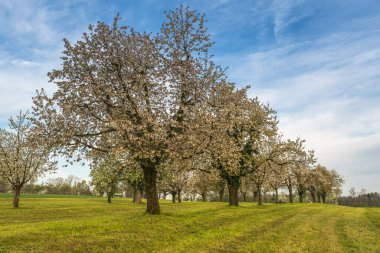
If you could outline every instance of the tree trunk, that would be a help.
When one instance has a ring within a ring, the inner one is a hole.
[[[163,199],[166,199],[167,194],[166,190],[164,193],[163,191]]]
[[[227,177],[227,181],[229,196],[229,206],[239,206],[239,194],[238,196],[239,191],[240,181],[240,177],[237,176]]]
[[[111,196],[112,194],[108,192],[107,193],[107,201],[110,205],[111,203]]]
[[[279,203],[279,197],[278,192],[278,188],[276,188],[275,191],[275,203]]]
[[[321,194],[322,196],[322,201],[325,205],[326,201],[327,194],[323,193]]]
[[[181,195],[181,190],[178,190],[177,193],[177,197],[178,203],[181,203],[182,202]]]
[[[317,195],[318,203],[322,202],[321,201],[321,195],[319,194]]]
[[[303,198],[304,192],[300,191],[298,192],[299,198],[299,202],[302,203],[303,203]]]
[[[257,193],[258,191],[258,205],[262,205],[262,193],[261,186],[258,186]]]
[[[289,202],[292,203],[294,202],[292,187],[290,187],[292,186],[288,187],[289,193]]]
[[[176,191],[171,191],[172,199],[172,203],[175,203],[176,199]]]
[[[142,202],[142,196],[141,189],[139,187],[135,187],[134,189],[133,198],[133,203],[141,204]]]
[[[202,200],[203,202],[207,202],[207,193],[206,192],[202,192],[201,195],[202,196]]]
[[[158,199],[157,188],[157,174],[156,167],[155,167],[150,164],[146,165],[145,163],[142,167],[143,167],[145,186],[146,188],[147,206],[146,212],[155,215],[160,214],[160,208]]]
[[[259,202],[258,201],[258,191],[257,190],[253,192],[253,201]]]
[[[14,195],[13,204],[14,208],[18,208],[19,206],[19,199],[21,191],[21,187],[19,186],[15,187],[14,188]]]
[[[312,199],[312,202],[315,203],[316,201],[316,195],[315,191],[310,191]]]
[[[219,193],[219,201],[222,202],[223,202],[224,189],[222,190],[220,190]]]

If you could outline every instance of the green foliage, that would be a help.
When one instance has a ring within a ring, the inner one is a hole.
[[[8,203],[12,198],[0,198],[0,252],[31,252],[199,252],[355,252],[380,252],[380,208],[352,208],[333,205],[313,204],[294,204],[258,206],[254,203],[241,203],[241,208],[229,207],[222,203],[184,202],[180,205],[162,201],[163,211],[161,216],[152,216],[143,214],[144,206],[133,205],[129,199],[116,198],[113,205],[109,205],[101,198],[92,197],[82,198],[24,198],[21,202],[21,209],[14,210]]]
[[[120,169],[120,165],[117,161],[107,157],[98,159],[93,162],[93,167],[90,174],[92,178],[92,183],[96,191],[101,194],[106,193],[109,197],[113,197],[113,196],[116,191],[118,183],[122,175],[122,170]]]

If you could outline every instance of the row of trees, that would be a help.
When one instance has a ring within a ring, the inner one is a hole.
[[[264,175],[260,181],[255,180],[255,174],[253,173],[241,179],[236,202],[252,200],[262,204],[264,194],[267,202],[282,203],[285,201],[294,202],[294,194],[298,194],[298,202],[302,203],[306,199],[311,202],[336,203],[341,193],[342,178],[334,170],[330,170],[320,165],[305,169],[301,172],[299,167],[290,165],[282,165],[282,170],[275,170],[269,166],[267,167],[268,171],[261,171]],[[216,170],[207,171],[199,170],[175,170],[171,169],[164,173],[160,173],[158,179],[158,195],[165,199],[169,194],[174,204],[177,200],[180,204],[183,198],[190,201],[199,200],[206,201],[210,200],[217,201],[215,200],[224,201],[227,190],[227,182],[219,174]],[[141,198],[145,190],[142,174],[137,171],[131,174],[129,169],[120,168],[115,170],[118,165],[112,164],[112,166],[96,167],[92,170],[93,182],[96,192],[107,195],[109,204],[115,192],[122,191],[128,187],[133,191],[133,203],[141,203]],[[286,199],[279,199],[280,191],[285,193]],[[130,174],[123,174],[128,171]],[[109,171],[112,167],[113,171]]]
[[[227,185],[229,205],[238,206],[243,181],[255,184],[260,200],[263,187],[271,182],[276,193],[284,184],[288,187],[292,203],[294,186],[302,197],[307,189],[315,196],[325,200],[332,187],[327,190],[323,186],[331,171],[314,168],[319,181],[314,185],[302,181],[309,179],[315,159],[312,151],[306,151],[303,139],[283,140],[278,131],[275,111],[255,98],[247,97],[249,87],[237,88],[236,84],[228,81],[223,69],[215,64],[209,51],[212,45],[205,23],[204,15],[181,6],[173,11],[166,13],[167,18],[158,34],[140,33],[130,27],[118,25],[120,19],[117,14],[112,27],[100,21],[96,26],[89,26],[89,32],[83,34],[82,39],[74,44],[65,39],[62,61],[62,68],[49,73],[50,81],[58,87],[52,96],[41,89],[34,98],[33,116],[29,118],[31,133],[28,137],[36,149],[41,149],[41,162],[32,160],[41,173],[54,169],[49,162],[52,157],[65,156],[72,161],[91,160],[93,183],[96,188],[112,196],[114,183],[123,176],[134,185],[137,199],[141,198],[141,190],[144,186],[147,200],[147,213],[160,214],[159,189],[181,196],[183,190],[178,178],[191,176],[200,189],[216,181]],[[1,167],[8,167],[7,151],[18,146],[10,143],[4,146]],[[14,184],[17,189],[31,179],[27,178]],[[14,160],[29,161],[22,156]],[[18,170],[20,163],[10,168]]]
[[[380,193],[374,192],[367,193],[366,189],[362,189],[358,192],[353,186],[349,191],[349,196],[340,197],[338,200],[339,205],[350,206],[380,206]]]
[[[81,179],[71,175],[66,178],[61,177],[48,179],[45,183],[41,185],[43,188],[42,192],[46,193],[47,194],[52,194],[75,195],[92,195],[90,184],[85,180],[81,180]]]

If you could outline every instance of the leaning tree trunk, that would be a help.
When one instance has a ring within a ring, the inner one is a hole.
[[[141,167],[143,167],[144,178],[146,190],[147,203],[147,207],[146,211],[147,213],[157,215],[155,214],[160,214],[160,209],[157,190],[157,172],[156,167],[150,164],[148,165],[145,164]]]
[[[178,203],[181,203],[182,202],[181,195],[181,190],[177,190],[177,197]]]
[[[289,193],[289,202],[292,203],[294,202],[293,191],[292,187],[290,186],[288,187]]]
[[[21,188],[21,186],[16,186],[18,187],[14,187],[14,195],[13,204],[14,208],[18,208],[19,206],[19,199],[21,191],[22,186]]]
[[[171,191],[172,199],[172,203],[175,203],[176,199],[176,191]]]
[[[142,203],[142,192],[140,188],[141,187],[136,187],[134,188],[133,197],[133,203],[140,204]]]
[[[229,196],[229,206],[239,206],[239,195],[240,177],[237,176],[227,177],[227,181]]]

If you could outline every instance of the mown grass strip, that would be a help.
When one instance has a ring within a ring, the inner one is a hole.
[[[226,203],[185,202],[181,204],[173,204],[167,201],[162,201],[162,216],[152,216],[144,213],[145,205],[133,205],[129,199],[116,199],[110,206],[103,198],[23,198],[19,209],[12,209],[9,198],[0,200],[0,252],[148,252],[314,252],[380,252],[379,237],[380,208],[355,208],[316,204],[301,204],[269,205],[259,206],[255,203],[242,203],[240,207],[228,207]]]

